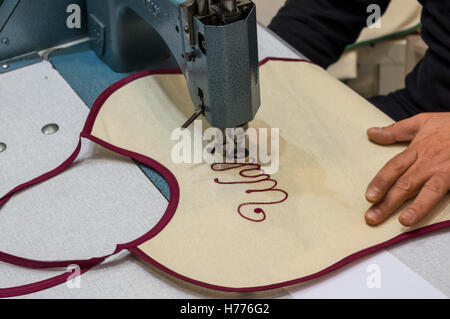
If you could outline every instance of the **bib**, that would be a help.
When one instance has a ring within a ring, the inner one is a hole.
[[[450,195],[420,224],[412,228],[403,227],[394,215],[380,226],[372,227],[365,223],[364,214],[370,205],[365,199],[364,192],[369,181],[387,161],[403,150],[405,146],[380,146],[368,141],[365,132],[368,127],[389,125],[392,121],[379,110],[315,65],[304,61],[279,59],[268,59],[261,62],[260,73],[262,105],[250,127],[259,130],[279,128],[279,170],[269,175],[263,163],[255,162],[239,164],[176,163],[171,159],[177,142],[171,138],[173,131],[184,123],[192,112],[193,106],[181,71],[169,69],[141,72],[117,82],[100,95],[92,108],[80,138],[80,144],[71,157],[54,170],[15,188],[0,200],[2,206],[15,192],[52,177],[69,167],[78,154],[82,139],[89,139],[115,152],[146,164],[164,177],[170,188],[169,205],[160,222],[144,236],[130,243],[118,245],[113,255],[126,248],[154,266],[180,279],[212,289],[245,292],[272,289],[313,279],[339,268],[356,259],[403,240],[450,226]],[[84,260],[50,262],[30,260],[0,252],[0,261],[31,268],[51,268],[77,264],[83,273],[112,255]],[[45,281],[20,287],[1,289],[0,296],[11,296],[34,292],[64,282],[70,274],[65,273]],[[191,137],[204,132],[192,125],[188,130]],[[203,131],[209,128],[208,122],[202,121]],[[259,147],[270,149],[270,143]]]

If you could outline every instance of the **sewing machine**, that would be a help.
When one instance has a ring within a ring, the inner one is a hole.
[[[254,4],[248,0],[113,0],[105,2],[95,0],[69,1],[80,6],[86,24],[79,30],[63,29],[68,14],[64,6],[71,5],[65,1],[48,0],[37,3],[29,0],[4,0],[0,7],[0,36],[4,47],[7,47],[6,53],[0,54],[0,60],[6,60],[30,50],[35,51],[84,36],[89,35],[91,48],[113,71],[122,73],[142,70],[156,61],[174,59],[186,78],[189,92],[196,109],[194,114],[184,126],[187,126],[200,115],[204,115],[212,127],[229,128],[244,126],[253,119],[260,105],[256,10]],[[23,25],[33,25],[37,12],[52,12],[47,24],[34,25],[34,29],[28,31],[36,34],[37,39],[32,39],[26,34],[5,36],[8,32],[8,25]],[[53,31],[45,34],[46,28]]]

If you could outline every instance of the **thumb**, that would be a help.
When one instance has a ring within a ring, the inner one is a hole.
[[[369,139],[378,144],[384,145],[388,145],[393,144],[397,142],[408,142],[413,140],[420,129],[421,125],[421,121],[418,116],[414,116],[414,117],[401,121],[386,127],[376,127],[370,128],[367,132]]]

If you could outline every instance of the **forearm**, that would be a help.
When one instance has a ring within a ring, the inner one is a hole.
[[[268,27],[295,48],[314,62],[323,67],[327,67],[339,59],[346,46],[356,41],[363,27],[366,27],[367,15],[367,7],[371,4],[379,4],[383,14],[391,0],[347,0],[343,1],[329,0],[287,0],[286,4],[278,13]]]

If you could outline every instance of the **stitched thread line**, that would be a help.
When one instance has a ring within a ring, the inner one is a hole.
[[[266,213],[264,209],[260,207],[253,208],[253,213],[261,217],[255,218],[246,216],[243,212],[242,209],[247,206],[251,206],[272,205],[279,204],[287,200],[288,196],[287,192],[277,187],[279,183],[268,174],[263,173],[259,164],[226,164],[226,167],[218,167],[225,164],[220,163],[216,163],[211,165],[211,169],[216,172],[221,172],[240,169],[239,174],[241,177],[251,179],[257,178],[258,180],[241,181],[227,182],[221,181],[217,178],[213,179],[215,183],[223,185],[252,184],[267,182],[272,182],[273,186],[263,189],[247,189],[246,194],[268,192],[276,192],[284,194],[283,199],[278,201],[266,202],[246,202],[239,205],[237,209],[239,215],[245,219],[254,222],[263,222],[266,218]],[[251,172],[256,172],[260,174],[248,174]]]

